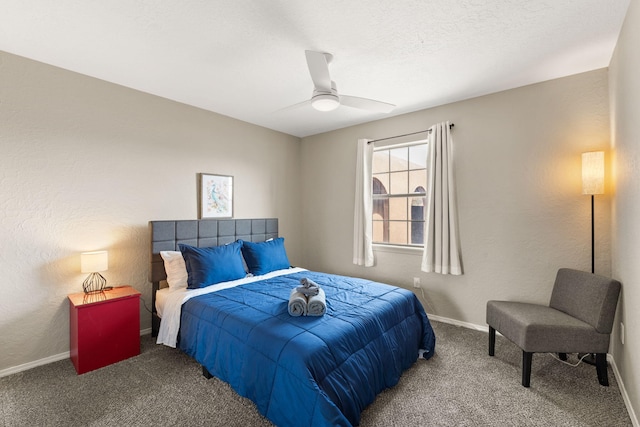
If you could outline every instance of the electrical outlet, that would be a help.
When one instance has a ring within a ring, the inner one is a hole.
[[[624,325],[621,321],[620,326],[620,339],[622,344],[624,345],[625,335],[625,330]]]
[[[414,277],[413,280],[413,287],[415,288],[419,288],[421,287],[420,278],[418,277]]]

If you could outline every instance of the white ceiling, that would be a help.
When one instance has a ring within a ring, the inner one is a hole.
[[[608,66],[630,0],[162,0],[0,0],[0,50],[12,53],[215,112],[300,137]],[[391,114],[369,113],[343,106],[331,112],[317,112],[309,106],[305,109],[277,111],[310,98],[313,88],[305,60],[304,50],[324,51],[335,55],[329,69],[340,93],[375,99],[398,105]]]

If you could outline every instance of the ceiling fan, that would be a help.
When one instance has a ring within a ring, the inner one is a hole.
[[[300,107],[309,104],[318,111],[331,111],[342,105],[354,108],[375,112],[388,113],[394,109],[396,105],[370,99],[346,95],[342,95],[338,94],[335,82],[331,80],[328,66],[333,58],[332,54],[306,50],[305,52],[307,63],[312,80],[314,84],[314,88],[311,99],[295,105],[292,108]]]

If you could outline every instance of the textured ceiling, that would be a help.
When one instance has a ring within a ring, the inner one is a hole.
[[[223,0],[0,0],[0,50],[12,53],[297,136],[305,136],[464,99],[608,66],[630,0]],[[339,93],[375,99],[398,105],[391,114],[370,113],[343,106],[331,112],[317,112],[310,107],[280,111],[284,107],[310,99],[313,88],[305,60],[304,50],[328,51],[335,56],[329,70]]]

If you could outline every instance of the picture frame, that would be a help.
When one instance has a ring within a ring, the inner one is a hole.
[[[199,219],[214,218],[233,218],[233,176],[212,174],[204,173],[200,173],[199,186]]]

